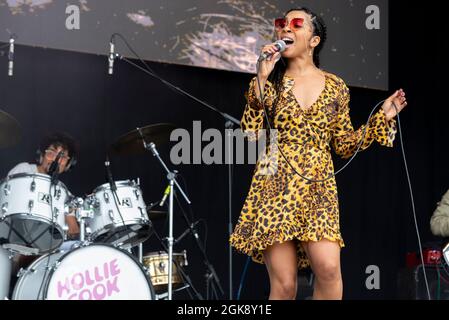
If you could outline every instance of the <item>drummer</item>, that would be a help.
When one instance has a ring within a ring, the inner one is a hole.
[[[71,169],[75,165],[78,151],[78,144],[72,137],[65,133],[60,132],[56,132],[45,137],[40,143],[36,158],[36,164],[32,164],[27,162],[23,162],[18,164],[8,172],[8,176],[21,173],[32,174],[40,173],[41,174],[48,174],[50,167],[57,157],[60,152],[64,153],[60,156],[59,165],[59,175]],[[80,232],[74,211],[67,214],[65,220],[68,227],[68,239],[76,239]]]

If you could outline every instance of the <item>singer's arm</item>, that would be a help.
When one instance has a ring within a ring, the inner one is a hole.
[[[263,105],[260,98],[259,91],[257,83],[257,78],[253,78],[250,84],[248,92],[246,94],[247,103],[245,108],[241,122],[241,126],[244,133],[248,134],[248,139],[252,141],[257,140],[259,132],[259,130],[263,129],[264,118],[264,114]],[[264,96],[265,106],[268,111],[271,107],[275,97],[275,92],[272,84],[267,80],[264,85]]]
[[[354,130],[351,121],[349,113],[349,103],[350,99],[349,90],[345,84],[341,81],[339,93],[337,98],[338,106],[336,121],[333,127],[332,144],[334,149],[337,154],[344,158],[349,158],[355,153],[360,143],[362,143],[360,150],[363,150],[369,147],[374,140],[382,145],[392,147],[396,132],[396,121],[393,119],[387,121],[384,110],[380,109],[377,113],[372,116],[370,120],[364,137],[365,125],[361,126],[358,130]]]

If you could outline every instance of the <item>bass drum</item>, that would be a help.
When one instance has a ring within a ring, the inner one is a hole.
[[[147,274],[134,257],[126,251],[103,244],[93,244],[66,252],[61,251],[43,256],[37,260],[26,270],[22,272],[12,295],[12,300],[149,300],[155,300],[155,293]]]

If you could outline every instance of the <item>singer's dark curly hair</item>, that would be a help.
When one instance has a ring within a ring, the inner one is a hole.
[[[313,36],[320,36],[320,42],[317,47],[314,48],[313,57],[313,61],[316,67],[320,68],[320,61],[319,56],[322,49],[327,38],[327,28],[323,18],[319,16],[312,11],[308,8],[304,7],[297,7],[299,8],[294,8],[287,11],[284,16],[293,11],[302,11],[306,13],[311,16],[313,28]],[[284,77],[286,70],[287,66],[284,60],[282,58],[275,66],[273,70],[268,79],[274,86],[277,93],[280,93],[282,90],[282,81]],[[275,105],[278,103],[275,101]]]
[[[55,132],[50,134],[43,138],[39,145],[39,149],[42,154],[51,146],[64,148],[68,152],[68,156],[74,159],[78,158],[79,150],[79,146],[76,140],[68,134],[63,132]]]

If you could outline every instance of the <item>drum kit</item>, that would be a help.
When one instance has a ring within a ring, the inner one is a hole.
[[[188,265],[186,251],[174,253],[169,245],[169,253],[162,251],[143,254],[142,245],[152,234],[152,220],[156,217],[167,217],[167,211],[152,211],[145,203],[139,181],[126,180],[120,181],[111,181],[95,188],[91,194],[83,198],[74,197],[62,182],[53,180],[47,174],[35,174],[21,173],[6,177],[0,183],[0,299],[27,300],[55,299],[100,300],[151,300],[171,298],[172,286],[176,292],[189,287],[183,267]],[[166,124],[157,124],[134,130],[118,139],[110,148],[110,154],[135,154],[149,150],[145,140],[152,142],[151,147],[154,152],[155,144],[167,141],[174,126]],[[0,149],[16,143],[20,140],[20,127],[14,117],[0,111]],[[10,283],[13,261],[17,256],[28,256],[36,258],[30,265],[18,271],[16,284],[12,289]],[[65,215],[75,215],[80,226],[80,241],[68,241]],[[133,256],[132,247],[139,247],[138,257]],[[167,239],[174,241],[171,233]],[[172,188],[176,181],[171,179]]]

